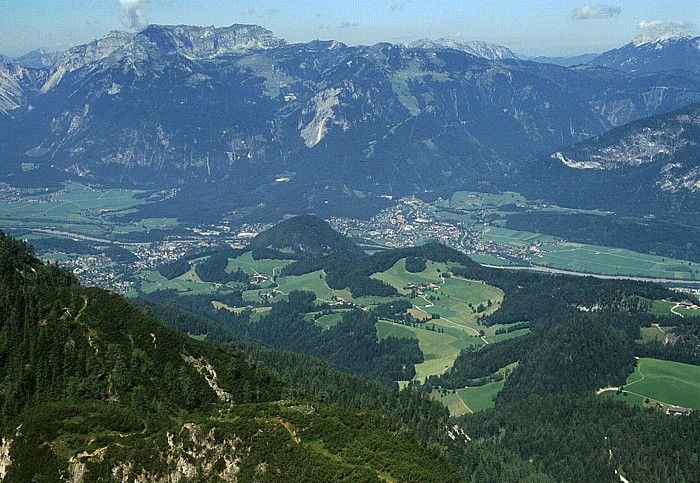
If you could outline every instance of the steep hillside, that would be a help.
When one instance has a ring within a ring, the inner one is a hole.
[[[663,216],[669,213],[678,217],[689,219],[696,215],[700,193],[700,104],[694,104],[668,114],[643,119],[615,129],[552,154],[549,159],[541,159],[521,169],[514,182],[521,192],[565,205],[617,210],[638,214]]]
[[[96,289],[83,289],[72,275],[57,266],[41,264],[26,245],[2,234],[0,238],[0,311],[3,323],[0,331],[2,460],[0,479],[7,481],[56,480],[91,481],[102,478],[154,480],[251,480],[255,479],[327,481],[340,479],[367,480],[382,477],[403,480],[457,480],[456,472],[437,452],[421,449],[414,435],[390,417],[370,411],[356,412],[286,398],[288,390],[279,380],[250,363],[244,355],[232,349],[203,343],[173,332],[115,295]]]

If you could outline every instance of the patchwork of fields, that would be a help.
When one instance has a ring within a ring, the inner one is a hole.
[[[612,276],[623,276],[694,281],[700,279],[700,275],[695,272],[698,267],[687,261],[639,253],[630,250],[560,241],[550,236],[496,227],[491,227],[481,235],[484,240],[517,247],[533,247],[527,255],[529,260],[533,265],[562,270]]]

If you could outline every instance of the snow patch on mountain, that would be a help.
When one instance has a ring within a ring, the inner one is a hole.
[[[656,48],[662,48],[664,44],[670,41],[675,41],[683,39],[689,39],[690,37],[684,32],[678,29],[669,28],[657,31],[646,32],[637,36],[632,42],[634,46],[639,47],[646,44],[657,44]]]
[[[511,50],[503,46],[486,42],[476,41],[461,42],[445,38],[435,40],[427,39],[418,40],[405,45],[410,48],[435,49],[444,49],[444,48],[462,51],[475,56],[491,60],[516,59],[517,57]]]

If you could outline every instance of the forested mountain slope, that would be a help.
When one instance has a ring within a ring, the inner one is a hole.
[[[2,234],[0,238],[0,349],[2,390],[0,394],[3,462],[0,478],[6,481],[55,480],[92,481],[102,478],[160,480],[250,480],[254,479],[327,481],[336,479],[371,480],[381,475],[402,480],[457,480],[457,474],[437,452],[422,449],[412,433],[403,424],[378,412],[342,410],[318,403],[289,399],[289,388],[276,377],[252,364],[240,351],[200,342],[166,328],[116,295],[96,289],[82,289],[73,275],[58,267],[41,263],[26,245]]]

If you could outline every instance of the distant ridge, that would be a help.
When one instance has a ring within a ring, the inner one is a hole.
[[[592,64],[633,73],[643,73],[682,70],[696,74],[700,74],[700,37],[692,37],[675,32],[658,34],[650,34],[639,36],[632,42],[618,49],[611,50],[602,54],[591,61]]]
[[[436,40],[426,39],[422,39],[406,44],[410,48],[434,49],[445,48],[462,51],[472,55],[490,60],[514,59],[518,58],[511,50],[506,47],[496,44],[479,41],[469,41],[463,42],[445,38],[441,38]]]

